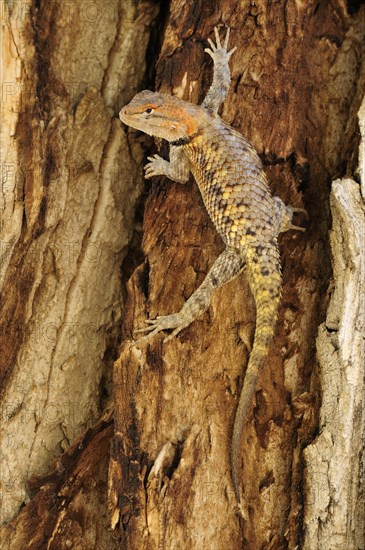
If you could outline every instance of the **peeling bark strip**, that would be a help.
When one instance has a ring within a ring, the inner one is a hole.
[[[320,419],[320,435],[315,442],[306,449],[305,454],[307,469],[305,519],[306,534],[304,547],[309,550],[340,548],[365,548],[365,529],[364,525],[365,509],[365,481],[364,477],[365,463],[365,381],[364,377],[365,345],[365,206],[361,197],[359,184],[349,179],[335,181],[332,186],[331,203],[333,222],[331,241],[335,285],[327,313],[326,321],[320,327],[317,341],[322,395],[322,403]]]
[[[355,2],[242,1],[190,2],[175,0],[158,4],[152,0],[64,1],[1,1],[0,13],[3,44],[0,223],[0,370],[1,388],[0,479],[1,519],[13,521],[0,532],[0,546],[11,549],[173,549],[293,549],[319,535],[324,550],[332,532],[344,536],[338,513],[338,488],[351,489],[346,475],[337,486],[331,461],[325,474],[331,500],[317,500],[312,472],[323,477],[308,452],[304,461],[303,450],[318,432],[321,382],[332,386],[323,396],[337,395],[337,376],[326,377],[326,362],[318,372],[314,346],[319,326],[326,318],[326,291],[331,275],[328,235],[330,181],[355,171],[357,143],[357,115],[364,89],[364,7]],[[241,535],[232,509],[233,493],[229,483],[228,437],[253,333],[254,305],[243,275],[217,293],[208,314],[165,347],[158,337],[138,353],[130,350],[128,339],[145,318],[178,310],[199,284],[223,247],[207,218],[194,182],[182,186],[159,180],[144,188],[142,166],[151,144],[135,132],[127,132],[115,118],[119,110],[138,90],[152,86],[156,69],[156,88],[198,103],[211,79],[211,65],[202,52],[215,24],[229,24],[237,49],[233,66],[233,84],[221,115],[251,140],[262,156],[273,192],[292,205],[303,202],[311,217],[306,235],[282,239],[284,291],[275,344],[259,385],[251,419],[243,438],[242,480],[250,500],[250,519]],[[356,492],[354,453],[360,447],[360,412],[344,411],[356,421],[345,467],[353,466],[352,496],[346,503],[348,540],[361,545],[362,486]],[[120,338],[127,340],[114,369],[115,431],[110,460],[109,516],[106,507],[106,472],[111,426],[102,420],[82,436],[85,429],[100,417],[109,395],[111,367]],[[123,284],[142,253],[138,248],[141,213],[135,212],[143,189],[150,189],[144,222],[144,262],[134,272],[125,290]],[[325,420],[332,437],[334,431],[327,407]],[[41,480],[29,490],[28,479],[36,474]],[[323,532],[318,535],[318,519],[326,519]],[[357,386],[352,387],[354,399],[359,399]]]
[[[320,437],[305,450],[306,470],[305,538],[304,547],[311,550],[326,548],[365,548],[365,542],[365,405],[365,381],[364,376],[365,354],[365,210],[364,193],[360,191],[365,188],[365,95],[358,115],[361,136],[359,156],[360,185],[349,178],[333,181],[330,200],[333,223],[331,238],[334,286],[325,321],[319,328],[317,347],[320,366],[320,378],[322,394],[322,404],[320,418]]]

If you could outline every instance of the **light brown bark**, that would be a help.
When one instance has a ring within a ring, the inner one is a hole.
[[[111,395],[111,371],[120,337],[119,325],[123,307],[123,279],[120,273],[135,231],[135,211],[143,189],[142,172],[143,140],[130,143],[116,116],[119,106],[141,87],[146,69],[146,51],[150,35],[150,25],[158,13],[154,2],[108,1],[106,7],[97,2],[1,2],[3,58],[2,73],[2,117],[1,272],[0,357],[1,401],[1,521],[8,522],[32,497],[27,480],[46,474],[53,462],[99,419]],[[34,505],[28,505],[9,530],[0,537],[2,548],[40,548],[47,544],[56,549],[60,533],[76,547],[91,548],[88,532],[94,524],[94,548],[111,548],[107,516],[105,486],[111,430],[102,440],[104,471],[100,473],[100,485],[95,484],[90,469],[86,496],[78,495],[81,516],[70,523],[67,494],[53,491],[53,506],[49,509],[47,499],[38,498],[36,506],[40,532],[35,534]],[[99,454],[88,447],[83,459],[98,463]],[[66,485],[74,483],[73,471],[65,467],[62,480]],[[102,484],[104,489],[104,505],[90,503],[98,499]],[[85,539],[82,547],[75,544],[83,535]],[[22,544],[16,533],[18,528],[23,533]],[[128,263],[126,261],[123,277],[127,276]],[[69,493],[78,493],[75,486]]]
[[[174,1],[159,7],[152,1],[109,0],[103,5],[96,2],[7,2],[2,5],[4,57],[3,72],[2,168],[0,285],[1,405],[1,546],[8,548],[149,548],[209,549],[242,548],[364,548],[361,516],[364,512],[362,440],[364,431],[361,330],[363,266],[359,185],[351,179],[332,181],[354,172],[357,162],[357,115],[364,90],[364,6],[350,10],[342,0],[327,2],[220,1],[215,3]],[[177,311],[202,280],[223,246],[205,211],[194,181],[184,185],[157,178],[146,185],[142,248],[140,240],[144,196],[143,167],[146,155],[155,150],[151,139],[123,127],[116,117],[121,106],[143,87],[153,87],[199,103],[209,87],[212,65],[203,48],[217,23],[231,26],[231,42],[238,47],[232,59],[232,85],[221,116],[252,142],[262,158],[272,191],[290,205],[306,207],[309,215],[306,234],[290,232],[281,238],[284,286],[277,332],[242,438],[241,479],[249,506],[249,520],[240,526],[235,513],[228,452],[234,414],[253,335],[256,309],[243,273],[215,294],[209,312],[166,345],[161,335],[138,347],[132,344],[132,333],[148,317]],[[346,311],[354,304],[350,324]],[[112,423],[111,392],[115,403]],[[334,465],[344,463],[342,474]]]
[[[365,455],[365,409],[364,405],[365,387],[364,371],[365,355],[365,206],[359,183],[349,178],[333,181],[330,200],[333,224],[330,236],[333,264],[333,274],[334,284],[325,322],[319,327],[317,342],[322,399],[319,428],[320,435],[305,451],[306,469],[305,532],[304,547],[311,550],[326,548],[363,548],[365,544],[365,481],[364,477]],[[364,140],[360,145],[360,161],[361,185],[364,186],[364,159],[363,154]],[[359,116],[360,128],[364,129],[365,115],[365,97]]]

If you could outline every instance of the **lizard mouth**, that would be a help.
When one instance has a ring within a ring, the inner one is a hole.
[[[127,114],[127,110],[125,107],[121,109],[119,113],[119,117],[121,121],[127,124],[127,122],[129,119],[128,112]]]

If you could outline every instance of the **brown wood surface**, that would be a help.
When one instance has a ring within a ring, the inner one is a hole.
[[[13,167],[17,176],[3,183],[1,199],[0,325],[1,461],[0,547],[12,549],[111,549],[147,550],[308,549],[360,548],[365,540],[360,519],[340,533],[330,515],[336,501],[336,474],[326,476],[331,482],[325,513],[316,499],[322,496],[315,446],[334,408],[321,412],[322,393],[332,391],[331,378],[324,369],[326,353],[337,354],[335,337],[332,348],[322,345],[316,353],[317,332],[333,338],[334,323],[325,325],[333,286],[337,302],[345,295],[342,265],[358,274],[355,248],[350,246],[352,230],[345,231],[343,248],[331,241],[337,263],[330,260],[331,205],[337,236],[362,215],[346,218],[339,198],[329,198],[333,179],[355,173],[359,137],[357,115],[364,92],[364,6],[356,2],[242,0],[196,1],[108,0],[104,3],[26,1],[2,5],[5,95],[3,100],[1,147],[5,164]],[[262,159],[272,191],[290,205],[307,209],[306,233],[289,232],[280,238],[284,284],[276,335],[242,437],[240,476],[249,508],[249,518],[240,525],[234,511],[235,501],[230,475],[229,446],[236,405],[252,343],[255,321],[255,306],[244,273],[216,292],[208,312],[166,345],[161,334],[137,347],[132,340],[133,330],[144,326],[145,319],[178,311],[201,282],[224,246],[208,217],[193,178],[184,186],[160,177],[144,183],[142,169],[148,155],[159,150],[166,157],[167,146],[123,126],[117,118],[118,111],[138,91],[148,86],[200,104],[212,79],[212,61],[204,51],[215,25],[231,27],[231,46],[238,46],[231,60],[232,85],[220,115],[253,143]],[[361,474],[361,420],[347,452],[354,465],[354,491],[346,493],[346,507],[364,510]],[[351,326],[348,341],[355,341],[357,327]],[[336,372],[345,373],[346,363],[339,361]],[[330,438],[335,452],[335,427]],[[339,388],[334,379],[333,396]]]
[[[252,141],[263,160],[272,191],[290,205],[307,208],[309,216],[306,234],[290,232],[281,237],[284,288],[277,333],[264,371],[260,377],[255,402],[242,438],[241,477],[249,507],[249,518],[241,530],[233,509],[235,504],[229,469],[229,442],[239,389],[242,383],[254,327],[255,309],[244,274],[216,292],[209,312],[181,333],[174,341],[163,345],[163,334],[136,348],[127,340],[115,368],[116,412],[116,437],[118,453],[123,449],[112,468],[116,479],[116,493],[123,496],[119,520],[129,522],[125,533],[127,548],[241,548],[295,548],[302,541],[304,447],[317,435],[320,395],[315,347],[317,328],[323,318],[331,269],[327,236],[330,223],[328,200],[331,178],[342,171],[353,145],[348,138],[357,121],[351,117],[359,107],[361,97],[354,65],[347,97],[340,97],[337,83],[347,56],[346,34],[352,26],[344,6],[314,2],[300,4],[228,2],[213,4],[172,2],[157,67],[156,88],[194,102],[201,102],[211,79],[211,63],[203,51],[214,25],[231,26],[231,44],[238,48],[232,59],[232,87],[222,110],[222,117]],[[127,337],[148,318],[178,311],[200,282],[223,247],[204,209],[196,186],[192,180],[184,186],[162,178],[152,183],[145,211],[143,248],[146,260],[129,281],[125,323]],[[129,461],[140,464],[140,486],[135,494],[135,478],[123,479],[122,466]]]

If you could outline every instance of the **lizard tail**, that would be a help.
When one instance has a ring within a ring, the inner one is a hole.
[[[250,356],[235,416],[231,446],[231,464],[234,489],[241,515],[245,516],[241,503],[241,491],[238,476],[238,463],[241,435],[248,411],[255,389],[259,373],[265,362],[275,330],[281,291],[281,273],[279,256],[277,250],[273,250],[270,265],[267,258],[250,265],[251,261],[247,263],[250,286],[255,298],[256,306],[256,324],[253,347]]]

